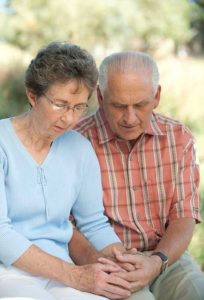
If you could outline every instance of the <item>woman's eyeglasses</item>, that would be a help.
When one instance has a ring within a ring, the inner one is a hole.
[[[58,100],[54,100],[49,97],[45,94],[43,94],[48,101],[51,105],[53,110],[54,111],[58,113],[63,113],[61,114],[68,112],[70,110],[72,110],[75,115],[81,115],[85,114],[88,108],[88,104],[86,103],[77,104],[73,106],[71,106],[68,104],[66,104],[62,101]]]

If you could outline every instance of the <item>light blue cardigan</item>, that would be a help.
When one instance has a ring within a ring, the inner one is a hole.
[[[44,162],[39,166],[23,145],[16,134],[13,127],[10,119],[5,119],[0,121],[0,261],[7,266],[16,261],[33,243],[46,252],[69,262],[72,262],[68,252],[68,243],[72,236],[72,225],[68,219],[70,212],[74,215],[77,225],[94,246],[99,250],[112,243],[119,242],[118,238],[110,226],[107,219],[103,214],[104,209],[102,203],[102,192],[99,165],[94,152],[89,142],[77,132],[73,131],[68,132],[59,137],[54,141],[48,154]]]

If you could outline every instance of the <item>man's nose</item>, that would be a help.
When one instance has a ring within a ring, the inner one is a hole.
[[[135,123],[136,120],[138,120],[137,115],[136,109],[132,106],[128,106],[125,111],[124,116],[124,120],[126,123],[127,124],[131,124]]]

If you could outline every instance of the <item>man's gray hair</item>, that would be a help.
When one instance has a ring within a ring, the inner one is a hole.
[[[159,73],[157,65],[155,61],[147,54],[142,52],[134,51],[125,51],[121,52],[115,53],[106,57],[102,62],[99,68],[99,86],[102,93],[103,93],[106,87],[108,79],[108,74],[121,73],[135,73],[147,71],[152,75],[152,80],[153,90],[154,94],[156,94],[159,82]]]

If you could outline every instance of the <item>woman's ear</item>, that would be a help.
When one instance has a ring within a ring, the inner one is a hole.
[[[32,90],[30,89],[26,89],[26,94],[29,102],[32,107],[35,107],[36,103],[36,96]]]

